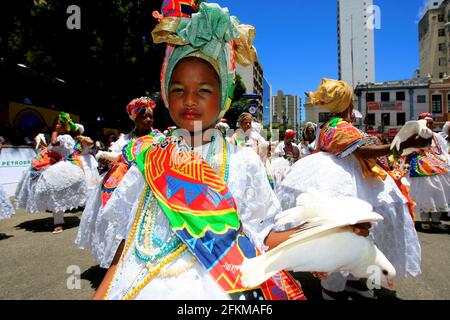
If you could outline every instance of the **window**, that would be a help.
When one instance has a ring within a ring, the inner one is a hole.
[[[439,43],[438,47],[439,49],[439,51],[446,51],[446,43]]]
[[[367,125],[375,125],[375,114],[373,113],[368,113],[366,116],[365,120]]]
[[[439,29],[438,32],[438,36],[440,37],[445,36],[445,29]]]
[[[439,95],[432,95],[432,113],[436,113],[441,114],[442,112],[442,95],[438,94]]]
[[[390,101],[390,92],[381,92],[381,100],[382,102],[386,102]]]
[[[439,58],[439,66],[446,66],[447,64],[447,58]]]
[[[417,103],[426,103],[426,95],[418,95],[417,98]]]
[[[403,113],[397,113],[397,126],[403,126],[405,124],[406,120],[406,115],[403,111]]]
[[[442,79],[444,78],[444,73],[440,72],[442,73],[439,73],[439,78]]]
[[[375,93],[366,93],[366,102],[374,102],[375,100]]]
[[[405,101],[405,92],[403,91],[399,91],[401,92],[396,92],[396,101]]]
[[[450,113],[450,93],[448,93],[447,98],[447,112]]]
[[[390,113],[382,113],[382,125],[385,126],[390,126]]]
[[[438,22],[444,22],[444,15],[440,14],[439,16],[438,14]]]

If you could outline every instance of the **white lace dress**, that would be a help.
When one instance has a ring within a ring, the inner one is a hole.
[[[230,173],[228,186],[236,201],[245,232],[252,242],[261,250],[266,250],[264,240],[274,225],[274,217],[281,209],[279,202],[270,187],[265,170],[257,154],[252,149],[230,146]],[[229,299],[229,297],[197,261],[187,249],[183,254],[170,263],[148,284],[138,293],[135,299],[183,299],[196,300]],[[111,262],[113,255],[121,240],[125,238],[130,233],[137,209],[145,184],[145,180],[137,167],[132,167],[112,196],[108,209],[101,212],[103,216],[99,223],[97,231],[103,233],[105,241],[102,245],[106,256],[105,261]],[[135,246],[133,242],[122,263],[119,263],[107,299],[122,299],[145,266],[135,255]],[[159,208],[157,214],[155,231],[158,238],[164,242],[168,239],[172,232],[166,217]],[[167,275],[167,271],[178,269],[185,271],[175,275]],[[205,156],[208,145],[195,149]],[[129,212],[129,216],[121,216],[114,214],[116,211]],[[101,223],[102,219],[108,220],[107,228]]]
[[[95,157],[91,153],[91,147],[85,147],[82,152],[80,159],[83,165],[83,169],[85,174],[87,187],[90,195],[96,190],[96,189],[100,180],[100,176],[98,170],[98,163]]]
[[[9,218],[15,213],[15,211],[6,193],[1,185],[0,186],[0,219],[4,219]]]
[[[428,213],[443,212],[448,213],[450,209],[450,172],[433,176],[415,177],[406,176],[410,184],[410,197],[416,202],[415,212],[417,216],[423,213]],[[437,154],[442,160],[447,162],[448,169],[450,170],[450,158],[448,152],[446,141],[438,134],[434,133],[435,136],[439,144],[439,149],[441,150],[441,154]],[[433,139],[432,148],[438,149]]]
[[[339,158],[330,153],[320,152],[301,159],[294,164],[287,173],[277,193],[283,209],[286,210],[296,206],[296,198],[311,187],[331,196],[352,196],[366,201],[372,205],[375,211],[385,217],[382,222],[373,224],[371,235],[377,245],[395,267],[398,276],[404,276],[408,273],[415,277],[420,273],[421,249],[415,228],[406,205],[406,200],[392,179],[389,175],[384,182],[380,179],[364,178],[359,161],[351,154],[344,158]]]
[[[90,190],[90,194],[86,203],[86,205],[82,215],[75,243],[80,249],[87,250],[91,252],[102,268],[109,268],[111,261],[107,262],[104,261],[104,254],[99,243],[104,240],[96,238],[95,230],[99,214],[102,209],[102,188],[103,178],[108,173],[104,173],[98,180],[93,189]],[[110,148],[110,152],[122,152],[122,150],[130,141],[134,140],[131,133],[121,136]],[[115,214],[120,215],[120,211]]]
[[[55,212],[62,212],[84,206],[86,202],[88,193],[85,176],[83,170],[65,159],[54,164],[37,175],[32,174],[31,170],[26,171],[16,190],[16,196],[17,208],[23,208],[29,213],[35,213],[48,211]],[[59,144],[58,146],[51,146],[51,150],[58,153],[64,158],[68,157],[72,153],[75,142],[70,135],[62,135],[57,137]]]

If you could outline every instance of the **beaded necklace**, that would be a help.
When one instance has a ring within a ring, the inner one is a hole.
[[[181,266],[162,271],[166,265],[180,255],[186,252],[187,246],[172,232],[168,239],[164,242],[155,235],[155,221],[162,212],[157,203],[156,199],[147,185],[137,211],[137,216],[121,260],[125,257],[137,230],[135,241],[135,248],[134,253],[137,259],[145,263],[145,264],[133,282],[126,290],[122,291],[123,299],[127,300],[135,297],[157,274],[161,277],[169,277],[176,276],[194,267],[196,260],[194,256],[189,262]],[[216,134],[212,138],[205,160],[222,179],[227,183],[229,175],[229,145],[220,135]],[[112,280],[105,296],[107,297],[111,288]],[[217,152],[220,149],[221,143],[223,147],[221,151]]]

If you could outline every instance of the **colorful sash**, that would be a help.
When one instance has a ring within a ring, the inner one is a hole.
[[[129,169],[136,159],[136,158],[140,153],[148,148],[155,143],[161,142],[164,137],[159,130],[154,130],[148,135],[141,137],[130,142],[122,149],[122,154],[119,160],[115,162],[113,166],[102,180],[102,208],[106,205],[112,194],[118,186]]]
[[[369,143],[370,138],[350,123],[341,118],[333,118],[324,125],[320,132],[318,148],[322,151],[331,153],[340,158],[344,158],[354,152],[359,147]],[[388,174],[380,167],[376,158],[372,159],[367,159],[357,158],[361,166],[362,172],[365,177],[380,178],[384,180]]]
[[[31,160],[31,166],[33,171],[41,171],[46,169],[52,165],[62,160],[62,158],[60,154],[56,152],[50,150],[47,148],[49,147],[45,148],[39,153]]]
[[[254,246],[243,232],[235,201],[226,184],[203,159],[201,155],[191,151],[189,147],[175,137],[170,137],[160,144],[139,155],[136,161],[160,206],[170,222],[172,229],[207,270],[219,285],[233,298],[260,298],[278,300],[296,300],[305,299],[302,291],[293,278],[287,272],[280,272],[254,290],[243,288],[240,280],[241,274],[239,268],[245,257],[250,258],[255,257],[258,253]]]

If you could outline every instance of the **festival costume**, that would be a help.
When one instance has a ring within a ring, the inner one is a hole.
[[[120,203],[132,209],[126,231],[128,235],[126,245],[108,294],[107,299],[227,299],[231,297],[239,299],[304,299],[303,293],[292,277],[285,273],[278,274],[270,282],[255,291],[244,290],[240,287],[238,267],[242,252],[247,255],[256,253],[252,243],[260,250],[265,250],[264,240],[274,225],[274,217],[280,210],[279,204],[268,183],[264,169],[257,155],[250,149],[233,146],[221,140],[223,147],[218,147],[211,143],[196,148],[191,153],[191,148],[178,142],[177,138],[172,137],[156,147],[150,149],[138,157],[139,168],[133,167],[127,174],[110,201]],[[229,185],[224,183],[212,168],[216,169]],[[226,148],[215,155],[210,151]]]
[[[84,206],[88,195],[87,190],[86,180],[82,166],[81,161],[78,157],[79,153],[82,149],[78,146],[70,135],[61,135],[56,138],[60,145],[55,146],[51,145],[45,149],[34,158],[30,170],[25,172],[16,190],[16,198],[17,208],[23,208],[29,213],[35,213],[49,211],[56,213],[61,213],[65,211]]]
[[[107,299],[257,299],[304,299],[303,292],[291,276],[284,272],[278,274],[255,290],[245,290],[241,287],[239,266],[245,256],[250,257],[255,255],[257,249],[265,250],[264,239],[273,227],[275,214],[279,211],[279,203],[269,185],[264,168],[256,153],[249,148],[239,148],[226,143],[218,131],[211,143],[192,149],[181,139],[174,136],[140,154],[137,160],[138,168],[132,167],[110,200],[132,208],[125,247],[106,295]],[[162,29],[177,26],[169,34],[164,33],[164,41],[176,42],[180,47],[168,46],[162,73],[162,95],[167,107],[167,89],[173,69],[180,60],[188,56],[195,56],[211,63],[220,77],[222,90],[221,117],[230,106],[234,76],[234,54],[243,48],[235,45],[236,39],[242,39],[246,34],[240,34],[237,20],[217,5],[202,3],[198,13],[193,14],[191,19],[183,18],[173,20],[165,15],[153,33],[154,40],[158,38]]]
[[[1,185],[0,186],[0,220],[3,219],[10,218],[15,212],[15,211],[6,193]]]
[[[284,210],[296,207],[296,198],[310,188],[314,188],[332,197],[341,196],[348,196],[355,197],[368,202],[373,206],[373,210],[383,216],[384,221],[372,224],[370,236],[378,247],[395,267],[399,278],[409,273],[412,277],[420,274],[421,249],[415,229],[407,207],[407,201],[392,178],[380,162],[375,159],[358,159],[354,153],[359,147],[372,143],[371,138],[366,136],[351,124],[337,117],[330,120],[321,129],[317,147],[321,151],[301,159],[294,164],[283,182],[277,194]],[[332,112],[344,112],[351,103],[351,90],[345,82],[324,79],[316,94],[310,95],[316,105],[331,105]],[[323,284],[324,288],[333,291],[341,291],[345,289],[346,277],[339,273],[333,273]]]
[[[122,226],[114,222],[127,220],[121,216],[129,215],[129,212],[123,211],[115,205],[108,206],[111,197],[121,182],[128,171],[133,165],[138,154],[164,137],[158,130],[154,130],[148,135],[136,139],[130,142],[123,148],[120,158],[103,178],[97,186],[94,192],[89,198],[82,216],[76,240],[75,241],[78,247],[91,251],[102,268],[109,268],[120,241],[123,240],[125,235],[119,236],[117,230],[121,230]],[[106,215],[103,214],[103,210],[107,211]],[[111,212],[114,218],[110,218]]]
[[[420,151],[411,158],[408,180],[410,184],[410,196],[416,203],[415,211],[417,218],[421,217],[421,221],[428,222],[430,218],[430,213],[432,213],[433,222],[437,223],[441,222],[439,218],[442,212],[448,213],[450,206],[450,165],[448,151],[444,140],[439,134],[433,133],[432,145],[428,148]]]

